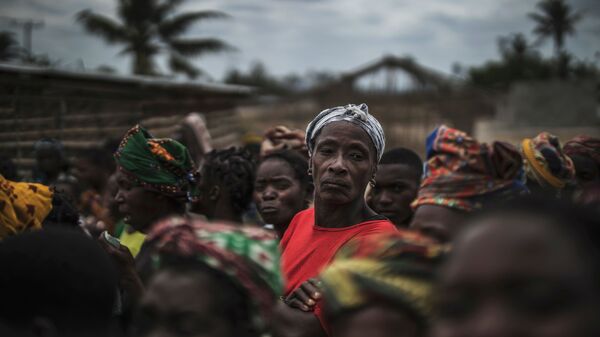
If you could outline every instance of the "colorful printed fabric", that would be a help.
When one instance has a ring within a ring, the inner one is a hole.
[[[428,136],[426,145],[427,157],[424,174],[417,198],[412,204],[413,209],[426,204],[443,206],[464,211],[471,211],[479,208],[491,198],[503,198],[527,192],[524,182],[522,158],[519,153],[512,145],[502,142],[495,142],[490,145],[484,143],[480,143],[462,131],[442,125],[436,129]]]
[[[283,289],[280,268],[280,257],[277,240],[275,235],[261,228],[228,224],[221,224],[209,223],[196,219],[192,220],[180,217],[174,217],[161,222],[155,225],[151,233],[147,237],[147,241],[157,252],[153,258],[155,264],[159,269],[162,263],[161,256],[170,255],[195,258],[200,262],[223,272],[230,277],[232,281],[244,289],[254,304],[256,309],[255,322],[257,328],[263,329],[270,318],[273,305]]]
[[[435,269],[441,260],[443,249],[428,239],[417,234],[408,232],[400,232],[394,235],[373,236],[362,240],[359,245],[369,249],[357,250],[349,255],[341,255],[322,273],[320,278],[324,287],[326,317],[333,318],[347,311],[360,308],[374,302],[383,300],[411,311],[418,318],[420,325],[427,325],[432,315],[432,299],[433,277]]]
[[[358,106],[351,104],[344,106],[339,106],[321,111],[309,124],[306,130],[306,144],[309,151],[309,155],[313,153],[315,139],[322,129],[329,124],[338,121],[346,121],[358,126],[366,132],[370,137],[377,152],[377,157],[379,161],[383,154],[385,147],[385,136],[382,127],[375,117],[368,113],[368,106],[363,103]]]
[[[41,229],[43,221],[52,209],[52,204],[53,192],[48,186],[32,183],[20,183],[7,180],[0,174],[0,240],[10,235],[12,235],[32,229]]]
[[[191,200],[195,195],[195,167],[187,148],[177,141],[170,139],[160,139],[154,138],[141,126],[137,125],[126,133],[115,155],[120,171],[126,174],[139,185],[145,188],[156,191],[175,198]]]
[[[575,176],[575,171],[573,162],[563,151],[558,137],[546,132],[542,132],[532,139],[527,138],[522,141],[521,146],[527,178],[537,182],[541,187],[552,187],[556,189],[563,189],[568,183],[572,182]]]
[[[577,155],[590,158],[594,160],[600,168],[600,138],[594,138],[589,136],[581,135],[570,140],[564,145],[563,149],[564,153],[568,156],[575,156]]]

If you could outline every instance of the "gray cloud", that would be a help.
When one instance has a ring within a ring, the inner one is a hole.
[[[206,0],[201,2],[187,1],[180,10],[216,9],[229,13],[233,19],[208,21],[192,28],[187,36],[216,36],[237,47],[240,52],[202,57],[194,61],[217,79],[230,67],[245,68],[255,60],[262,60],[273,73],[303,72],[310,69],[345,71],[380,57],[383,53],[408,54],[427,66],[448,72],[455,61],[467,65],[480,64],[490,58],[497,57],[496,41],[499,36],[522,31],[530,36],[533,24],[527,17],[527,13],[534,10],[535,1],[507,0],[376,0]],[[118,55],[119,46],[108,46],[98,38],[86,34],[74,21],[75,12],[88,8],[109,15],[114,12],[116,2],[112,0],[62,0],[58,3],[44,0],[5,0],[0,3],[0,10],[7,15],[44,19],[46,26],[34,34],[34,48],[68,64],[76,63],[81,59],[89,68],[108,63],[127,73],[130,59]],[[567,41],[568,48],[579,57],[592,59],[595,51],[600,50],[600,42],[597,37],[600,30],[600,20],[592,19],[600,16],[600,0],[573,0],[573,6],[585,12],[585,18],[578,27],[579,34]],[[545,53],[551,53],[551,43],[542,48]],[[0,24],[0,29],[7,29],[6,25]]]

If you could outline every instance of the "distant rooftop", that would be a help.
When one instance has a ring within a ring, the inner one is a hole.
[[[135,75],[126,75],[103,73],[92,71],[78,71],[34,66],[0,63],[0,75],[7,74],[42,77],[50,79],[67,79],[100,82],[107,84],[115,84],[130,85],[151,88],[181,89],[188,90],[198,90],[217,93],[244,94],[251,94],[256,90],[252,87],[194,80],[186,80],[174,78],[155,77]]]

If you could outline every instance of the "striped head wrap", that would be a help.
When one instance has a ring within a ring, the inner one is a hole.
[[[280,268],[280,256],[277,239],[275,235],[261,228],[228,224],[210,223],[196,219],[191,219],[180,217],[171,217],[156,224],[146,240],[153,251],[152,261],[155,268],[165,267],[167,257],[177,257],[190,258],[209,267],[222,272],[235,284],[245,291],[253,306],[253,323],[259,331],[264,331],[270,319],[272,310],[276,300],[283,290]]]
[[[522,159],[517,149],[508,143],[500,142],[495,142],[490,145],[479,142],[462,131],[442,125],[433,131],[427,139],[426,147],[427,157],[424,174],[417,198],[412,204],[413,209],[426,204],[443,206],[469,212],[482,207],[484,203],[492,199],[501,199],[528,192],[524,183],[524,175]]]
[[[363,238],[354,242],[355,248],[346,251],[349,255],[338,255],[334,261],[320,276],[324,288],[325,314],[328,319],[334,319],[345,312],[351,311],[368,305],[374,302],[382,301],[412,312],[417,319],[419,326],[424,327],[428,325],[432,316],[432,293],[435,269],[441,260],[444,250],[429,239],[414,233],[406,231],[395,234],[377,235]]]
[[[41,229],[44,220],[52,210],[53,191],[47,186],[39,184],[9,181],[0,174],[0,240],[12,235],[32,229]]]
[[[195,166],[186,147],[175,140],[166,138],[162,139],[153,138],[151,134],[140,126],[136,125],[126,133],[114,155],[117,162],[119,171],[131,178],[136,184],[143,187],[180,200],[191,200],[196,194],[196,185]]]
[[[313,152],[316,138],[322,129],[329,124],[334,122],[343,121],[349,122],[363,129],[369,136],[376,150],[378,161],[381,159],[385,148],[385,135],[382,127],[375,117],[368,113],[368,105],[364,104],[357,105],[351,104],[344,106],[339,106],[321,111],[309,124],[306,130],[306,143],[310,156]]]
[[[525,171],[528,179],[535,181],[543,187],[551,187],[557,189],[561,189],[573,181],[575,174],[574,164],[570,158],[564,154],[559,138],[547,132],[542,132],[532,139],[527,138],[522,141],[521,146],[521,151],[523,155]]]

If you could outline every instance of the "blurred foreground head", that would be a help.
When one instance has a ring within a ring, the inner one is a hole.
[[[431,240],[414,232],[401,231],[394,234],[376,235],[352,241],[339,252],[335,260],[321,275],[325,297],[325,315],[332,337],[357,337],[361,336],[392,337],[398,336],[413,337],[427,336],[432,315],[432,293],[435,270],[442,257],[442,248]]]
[[[158,223],[146,239],[155,250],[153,259],[156,272],[149,282],[135,321],[135,336],[200,336],[223,337],[257,337],[266,332],[273,306],[282,290],[279,262],[278,244],[274,235],[264,229],[228,224],[213,224],[176,217]]]
[[[490,210],[469,221],[465,231],[455,240],[452,254],[442,270],[437,295],[437,319],[434,331],[435,337],[506,336],[598,336],[600,332],[600,322],[597,317],[600,310],[600,227],[597,215],[554,201],[529,200],[518,200],[496,210]]]
[[[3,292],[0,308],[0,336],[107,336],[117,285],[116,273],[109,259],[96,242],[81,233],[62,229],[49,229],[16,235],[8,238],[0,243],[0,288]]]

